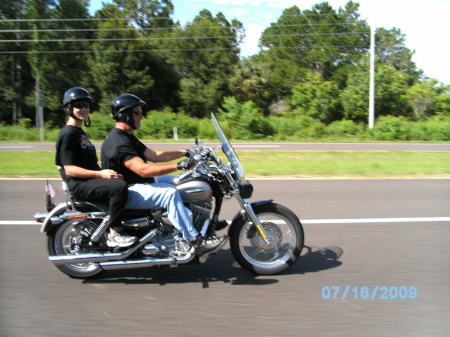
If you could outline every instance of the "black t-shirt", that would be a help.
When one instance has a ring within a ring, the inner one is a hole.
[[[140,157],[145,162],[147,162],[144,153],[147,147],[132,134],[129,134],[125,131],[117,128],[113,128],[105,139],[101,149],[101,165],[103,169],[111,169],[123,175],[124,179],[128,184],[143,183],[154,183],[154,177],[142,177],[125,167],[123,163],[135,157]]]
[[[56,142],[56,152],[55,163],[59,166],[72,165],[81,167],[88,170],[100,170],[98,163],[98,159],[95,147],[89,140],[86,134],[82,128],[66,125],[61,129]],[[74,190],[79,182],[88,180],[89,179],[77,178],[67,176],[68,185],[70,190]]]

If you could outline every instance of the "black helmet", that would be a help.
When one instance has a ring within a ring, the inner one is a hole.
[[[88,91],[83,88],[79,87],[74,87],[67,90],[64,95],[63,102],[63,106],[65,107],[70,103],[74,101],[85,101],[92,102],[92,98],[88,92]]]
[[[113,99],[111,106],[111,114],[114,120],[122,120],[129,124],[134,130],[135,128],[132,116],[132,108],[136,106],[144,106],[146,103],[138,97],[132,94],[122,94]]]
[[[68,116],[69,116],[77,120],[80,120],[74,115],[73,110],[72,103],[75,101],[88,101],[90,104],[93,100],[88,91],[83,88],[79,87],[73,87],[69,89],[64,93],[63,101],[64,111]],[[90,119],[88,119],[88,122],[84,121],[86,126],[90,126]]]

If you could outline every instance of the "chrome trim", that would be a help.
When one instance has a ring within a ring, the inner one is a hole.
[[[56,265],[70,264],[87,263],[92,262],[97,263],[106,261],[111,260],[119,260],[128,258],[132,254],[147,243],[147,242],[157,234],[157,230],[153,229],[142,238],[139,241],[136,245],[125,251],[120,253],[104,253],[106,254],[98,253],[89,254],[69,255],[63,255],[49,256],[49,260]]]

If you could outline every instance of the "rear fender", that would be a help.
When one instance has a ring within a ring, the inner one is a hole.
[[[65,221],[69,219],[80,217],[97,218],[102,218],[107,214],[94,204],[87,202],[75,202],[74,205],[76,210],[74,212],[66,201],[59,204],[53,209],[48,213],[38,213],[34,216],[37,221],[42,223],[40,231],[44,233],[51,231],[53,227],[57,226],[61,224]]]

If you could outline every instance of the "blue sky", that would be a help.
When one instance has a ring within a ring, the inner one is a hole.
[[[406,46],[415,52],[413,59],[417,66],[423,70],[426,76],[436,79],[450,86],[450,68],[449,64],[450,54],[450,21],[448,17],[450,12],[450,0],[429,0],[425,1],[399,0],[355,0],[360,6],[361,19],[366,19],[369,25],[388,29],[399,28],[406,37]],[[193,20],[200,10],[207,9],[214,15],[221,11],[229,21],[235,18],[242,22],[246,31],[246,37],[241,47],[241,56],[249,56],[258,52],[258,40],[263,30],[280,17],[284,9],[297,5],[301,10],[310,9],[313,5],[325,1],[311,0],[210,0],[171,0],[175,8],[174,19],[179,20],[182,25]],[[345,6],[348,0],[329,0],[327,1],[334,9]],[[101,7],[102,0],[90,0],[92,12]]]

